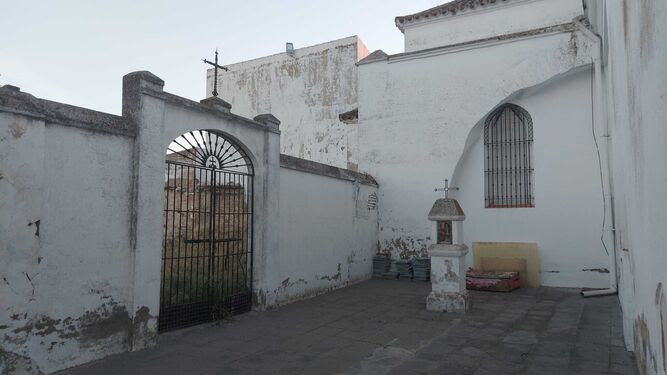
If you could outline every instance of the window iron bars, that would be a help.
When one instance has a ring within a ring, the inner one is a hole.
[[[486,119],[484,129],[485,168],[484,172],[485,188],[485,208],[511,208],[534,207],[534,190],[532,159],[533,127],[532,120],[528,112],[520,106],[508,103],[503,105],[492,112]]]

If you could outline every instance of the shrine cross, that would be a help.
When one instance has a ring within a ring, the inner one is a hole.
[[[444,188],[437,188],[433,190],[437,192],[440,191],[444,191],[445,193],[445,198],[448,198],[448,194],[450,190],[454,190],[455,191],[460,189],[457,187],[450,187],[448,181],[448,179],[445,179],[445,183]]]

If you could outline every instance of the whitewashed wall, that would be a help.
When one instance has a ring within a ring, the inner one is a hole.
[[[665,374],[667,370],[667,274],[667,165],[667,63],[667,3],[659,0],[587,2],[589,19],[603,40],[604,87],[606,91],[606,117],[608,121],[612,155],[611,159],[617,248],[620,276],[618,288],[623,311],[626,346],[634,348],[640,372],[648,374]]]
[[[453,15],[449,13],[439,16],[421,17],[404,25],[405,51],[408,52],[483,39],[500,35],[522,32],[544,27],[568,23],[574,18],[583,14],[582,2],[578,0],[499,0],[493,3],[487,2],[482,6],[478,6],[473,9],[467,8]]]
[[[0,336],[0,373],[28,373],[49,372],[127,350],[130,330],[131,237],[129,224],[131,220],[133,137],[110,134],[94,128],[83,129],[41,118],[38,111],[29,115],[0,111],[0,259]],[[40,104],[28,98],[27,103]]]
[[[221,98],[231,103],[235,112],[242,116],[251,117],[259,113],[272,113],[281,120],[281,153],[344,168],[352,167],[355,144],[356,125],[339,122],[340,114],[357,108],[357,69],[355,63],[369,53],[357,35],[330,42],[303,48],[297,48],[293,56],[282,53],[229,65],[229,72],[220,72],[218,89]],[[213,71],[209,70],[207,78],[207,93],[211,92],[213,84]]]
[[[269,282],[272,286],[265,294],[268,305],[281,304],[322,293],[370,278],[372,271],[372,257],[377,247],[377,208],[373,204],[369,207],[370,194],[377,196],[377,185],[353,175],[342,178],[333,177],[292,164],[283,165],[280,170],[280,214],[279,229],[280,253],[273,257],[271,278]]]
[[[38,99],[7,86],[0,88],[0,255],[3,260],[0,270],[0,332],[3,338],[0,348],[0,373],[48,373],[128,350],[136,350],[155,345],[157,340],[163,225],[165,151],[172,139],[189,130],[215,129],[241,141],[256,166],[255,227],[255,293],[259,295],[266,277],[265,249],[278,249],[277,228],[266,224],[277,222],[278,194],[263,187],[279,181],[279,131],[276,124],[247,119],[163,92],[163,81],[148,72],[135,72],[123,77],[123,117]]]
[[[263,309],[327,291],[371,277],[371,258],[377,243],[377,210],[368,208],[368,197],[378,189],[372,178],[358,173],[295,158],[281,166],[279,121],[268,113],[249,119],[231,113],[213,97],[198,103],[163,91],[164,82],[149,72],[134,72],[123,77],[123,117],[38,99],[11,86],[0,87],[0,259],[0,336],[0,373],[49,373],[128,350],[139,350],[157,344],[163,229],[165,152],[171,140],[186,132],[200,129],[217,131],[238,142],[252,161],[254,170],[253,233],[253,281],[254,309]]]
[[[402,54],[367,63],[361,62],[359,68],[359,143],[364,146],[360,151],[360,170],[373,174],[380,186],[380,229],[379,240],[381,250],[392,253],[394,257],[423,253],[430,242],[431,225],[426,216],[433,202],[439,195],[433,192],[434,187],[441,187],[445,178],[451,178],[464,149],[470,130],[495,107],[519,91],[539,85],[591,62],[590,45],[571,25],[566,28],[554,28],[516,39],[489,41],[470,45]],[[550,285],[573,285],[566,275],[553,274],[548,278]],[[600,275],[588,272],[588,276],[576,282],[583,285],[600,285]],[[588,242],[578,245],[585,251],[590,252],[592,263],[600,250],[586,248]],[[590,150],[582,157],[589,158]],[[570,155],[574,160],[581,155]],[[562,157],[556,152],[552,157]]]
[[[472,249],[472,241],[535,242],[539,248],[542,285],[553,286],[605,288],[609,286],[610,260],[600,240],[603,221],[603,195],[596,149],[592,133],[591,83],[592,73],[590,69],[576,73],[514,96],[510,101],[527,110],[533,122],[532,166],[534,170],[534,208],[511,208],[493,209],[485,208],[484,194],[484,157],[483,120],[472,130],[468,140],[468,144],[453,176],[453,185],[462,189],[453,193],[466,212],[465,235],[467,245]],[[608,252],[613,256],[613,241],[607,241]],[[468,254],[467,265],[472,266],[472,254]]]

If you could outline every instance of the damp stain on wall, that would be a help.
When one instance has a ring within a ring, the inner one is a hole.
[[[0,326],[0,333],[3,343],[0,353],[0,368],[7,373],[20,373],[37,374],[42,373],[44,367],[35,362],[30,354],[36,347],[40,347],[49,354],[47,361],[67,356],[72,356],[72,343],[76,346],[77,358],[84,352],[89,357],[86,361],[107,356],[111,352],[128,351],[133,332],[148,334],[151,330],[147,323],[154,318],[147,307],[140,308],[134,316],[130,315],[125,306],[108,296],[103,296],[104,302],[95,309],[86,311],[78,317],[53,317],[43,314],[31,316],[26,313],[14,313],[10,315],[11,321]]]
[[[400,237],[397,237],[387,240],[382,241],[380,252],[391,255],[393,258],[400,259],[409,259],[415,257],[423,257],[427,255],[427,250],[428,246],[426,240],[409,236],[404,236]]]

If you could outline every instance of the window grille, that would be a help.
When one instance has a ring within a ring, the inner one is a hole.
[[[484,133],[485,157],[485,208],[507,208],[534,207],[532,155],[533,130],[531,117],[525,109],[513,104],[505,104],[497,109],[488,116],[485,122]]]

